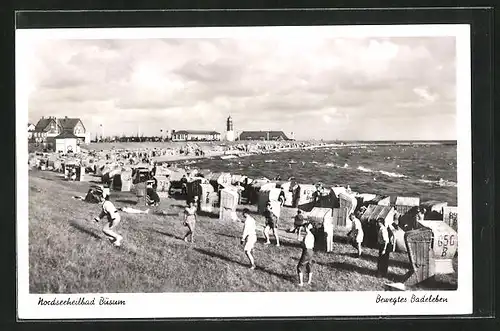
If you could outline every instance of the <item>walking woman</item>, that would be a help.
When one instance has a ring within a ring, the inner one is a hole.
[[[349,236],[353,245],[357,250],[357,255],[358,259],[361,256],[362,252],[362,243],[364,239],[364,234],[361,222],[360,221],[355,215],[351,213],[349,217],[352,223],[352,227]]]
[[[187,233],[186,234],[183,239],[186,242],[188,242],[188,237],[190,238],[189,242],[193,243],[194,241],[193,239],[194,235],[195,227],[197,219],[196,211],[197,211],[194,201],[190,201],[185,209],[184,214],[184,224],[188,229]]]

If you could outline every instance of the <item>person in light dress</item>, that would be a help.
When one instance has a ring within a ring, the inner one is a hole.
[[[350,233],[350,235],[353,245],[356,247],[357,251],[357,256],[360,257],[362,253],[362,248],[361,246],[364,239],[364,233],[362,227],[361,221],[353,214],[351,213],[349,216],[352,225]]]
[[[185,242],[189,242],[193,243],[194,241],[194,233],[197,220],[197,208],[194,201],[190,201],[184,211],[184,218],[183,223],[188,229],[183,239]]]
[[[250,267],[252,270],[256,268],[255,262],[252,253],[254,246],[257,241],[256,228],[255,219],[249,215],[249,209],[245,208],[242,213],[243,217],[244,226],[242,235],[241,239],[241,243],[244,244],[244,251],[250,263]]]

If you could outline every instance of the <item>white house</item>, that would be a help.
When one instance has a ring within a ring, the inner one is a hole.
[[[55,137],[55,151],[57,152],[70,153],[68,152],[79,153],[80,151],[80,138],[75,135],[69,132],[63,132],[63,133]]]
[[[35,129],[35,125],[34,125],[30,123],[28,123],[28,139],[31,139],[33,137],[33,133]]]
[[[55,137],[65,132],[69,132],[77,137],[80,143],[86,143],[90,142],[90,132],[87,131],[80,119],[76,118],[68,118],[67,116],[63,118],[57,118],[52,116],[50,117],[42,117],[35,126],[32,136],[35,140],[35,142],[44,143],[55,144]]]

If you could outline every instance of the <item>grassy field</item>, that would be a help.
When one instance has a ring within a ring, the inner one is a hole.
[[[123,246],[119,248],[112,246],[104,237],[100,226],[91,220],[100,212],[99,206],[74,199],[75,195],[84,196],[89,186],[89,182],[65,182],[58,173],[33,171],[29,177],[29,280],[31,293],[88,293],[238,291],[343,291],[384,290],[384,282],[399,281],[409,268],[408,257],[398,253],[391,255],[390,280],[375,278],[377,252],[373,249],[366,249],[363,257],[359,259],[353,257],[354,250],[340,234],[335,240],[333,253],[316,252],[313,285],[298,288],[296,277],[296,265],[301,253],[299,244],[294,236],[283,231],[291,225],[291,218],[281,222],[281,247],[264,245],[261,232],[254,252],[257,270],[250,270],[239,240],[243,224],[230,222],[226,223],[219,221],[217,215],[199,217],[194,245],[188,244],[181,240],[186,230],[181,223],[183,201],[165,198],[160,206],[168,215],[133,215],[122,213],[122,221],[117,231],[124,236]],[[111,200],[118,206],[131,206],[145,210],[143,205],[136,204],[138,199],[129,193],[113,193]],[[456,289],[457,274],[437,277],[431,286],[442,289]],[[292,217],[293,209],[283,210],[283,215]],[[263,219],[256,215],[257,221],[262,225]]]

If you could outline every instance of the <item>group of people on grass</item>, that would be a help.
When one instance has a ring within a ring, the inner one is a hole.
[[[291,232],[297,234],[297,240],[301,241],[302,253],[297,266],[298,283],[300,287],[304,285],[304,271],[308,274],[307,283],[311,285],[312,277],[312,270],[315,242],[315,237],[312,231],[314,225],[304,217],[303,212],[299,209],[294,219],[294,227]],[[387,276],[390,253],[395,250],[394,225],[385,226],[384,219],[377,219],[378,229],[377,242],[379,250],[377,269],[377,276]],[[115,231],[121,220],[119,211],[110,200],[109,194],[101,193],[100,198],[102,206],[101,213],[93,219],[98,223],[103,217],[107,219],[102,231],[115,246],[121,246],[123,237]],[[241,238],[243,249],[252,270],[257,267],[252,252],[257,242],[256,220],[250,215],[249,209],[245,208],[242,212],[243,232]],[[187,230],[182,240],[188,243],[194,243],[194,237],[197,220],[197,208],[196,201],[190,200],[184,210],[183,223]],[[270,244],[270,232],[272,232],[276,240],[276,246],[280,246],[278,231],[278,218],[269,201],[264,212],[265,224],[263,231],[266,245]],[[357,250],[357,257],[362,256],[362,245],[364,238],[363,228],[360,219],[354,214],[349,215],[352,227],[348,235],[353,245]],[[302,238],[302,231],[306,232]]]
[[[387,225],[386,226],[385,221],[382,217],[376,220],[377,232],[377,246],[379,251],[377,263],[377,277],[387,277],[390,253],[395,251],[396,247],[396,242],[394,233],[398,224],[394,223]],[[364,233],[361,221],[353,212],[349,216],[352,226],[348,234],[351,244],[356,248],[358,259],[362,254],[362,246],[364,239]],[[360,216],[359,211],[357,216]]]
[[[104,192],[100,192],[99,196],[101,204],[101,213],[93,220],[98,223],[104,218],[106,218],[106,222],[102,230],[106,237],[117,247],[121,246],[123,237],[115,231],[121,220],[119,211],[110,200],[110,195]],[[308,285],[312,280],[312,263],[313,251],[315,239],[311,231],[312,227],[311,223],[304,222],[301,226],[305,231],[305,235],[302,241],[302,254],[298,264],[297,269],[299,280],[299,285],[303,286],[303,272],[305,268],[308,275]],[[250,215],[249,209],[245,208],[242,212],[244,227],[241,242],[244,246],[244,252],[250,263],[250,268],[255,270],[256,266],[252,251],[257,241],[256,222],[254,218]],[[183,238],[184,242],[194,243],[194,236],[197,220],[197,212],[196,201],[191,200],[184,210],[183,225],[188,228]],[[273,211],[270,203],[268,203],[264,215],[266,219],[266,223],[263,232],[266,239],[265,244],[270,244],[269,232],[272,231],[276,239],[276,246],[279,246],[278,223],[278,218]],[[135,210],[131,210],[132,213],[136,213]],[[144,213],[139,210],[137,213]]]
[[[307,284],[311,284],[312,280],[312,267],[315,241],[315,237],[311,231],[314,226],[308,222],[303,222],[300,227],[305,229],[305,235],[302,240],[302,253],[297,266],[297,272],[300,286],[304,286],[304,268],[308,276]],[[245,208],[242,212],[244,226],[241,241],[244,246],[244,252],[250,263],[250,268],[255,270],[256,266],[252,251],[257,241],[256,225],[256,221],[250,214],[249,209]],[[271,204],[269,202],[264,213],[266,220],[263,232],[266,240],[265,245],[270,244],[269,231],[272,230],[276,240],[276,246],[280,247],[277,226],[278,219],[273,212]]]

